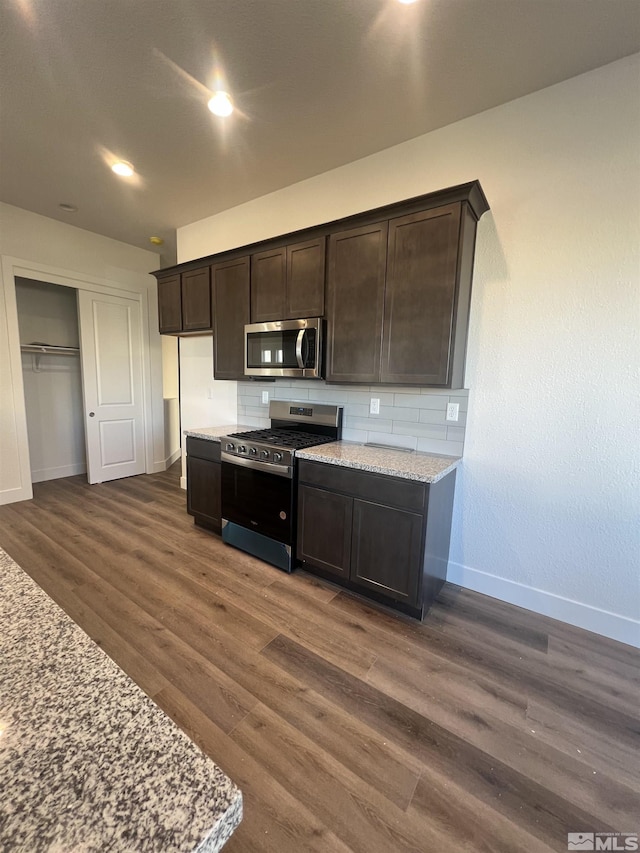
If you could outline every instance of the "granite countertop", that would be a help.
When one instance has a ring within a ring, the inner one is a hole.
[[[243,432],[258,429],[258,427],[239,424],[233,424],[231,425],[186,429],[184,431],[184,435],[192,437],[201,438],[219,443],[222,437],[235,432]]]
[[[174,853],[192,851],[211,853],[220,850],[242,818],[242,794],[232,782],[54,602],[5,552],[0,549],[0,657],[2,661],[0,696],[0,850],[96,853],[108,850],[117,853]]]
[[[429,483],[435,483],[443,478],[457,467],[462,458],[453,456],[433,455],[421,452],[404,452],[398,450],[369,446],[359,443],[344,441],[338,441],[304,449],[296,453],[296,458],[328,463],[344,467]]]
[[[456,468],[461,461],[461,457],[440,455],[414,451],[409,453],[391,448],[372,447],[361,443],[345,441],[338,441],[297,451],[296,458],[325,463],[429,483],[436,483]],[[236,424],[223,426],[197,428],[184,430],[185,435],[219,442],[223,436],[236,432],[243,432],[257,429],[256,427]]]

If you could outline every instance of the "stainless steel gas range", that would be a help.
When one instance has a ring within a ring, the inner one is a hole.
[[[222,537],[224,542],[254,555],[288,572],[294,568],[295,554],[297,486],[296,475],[296,451],[311,446],[339,440],[342,427],[342,407],[312,403],[271,400],[269,410],[271,428],[231,434],[221,439],[222,482]]]

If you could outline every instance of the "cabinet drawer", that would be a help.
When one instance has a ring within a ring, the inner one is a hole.
[[[220,442],[194,437],[188,436],[186,443],[187,455],[214,462],[220,462],[221,447]]]
[[[355,497],[374,501],[378,503],[420,513],[424,512],[426,505],[427,484],[390,476],[370,473],[329,464],[299,460],[299,482],[318,486],[332,491],[345,493]]]

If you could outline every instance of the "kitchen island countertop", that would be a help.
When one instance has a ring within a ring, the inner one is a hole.
[[[58,606],[5,552],[0,549],[0,644],[2,664],[0,700],[0,849],[39,853],[63,851],[130,853],[217,853],[242,819],[242,794],[236,786]]]

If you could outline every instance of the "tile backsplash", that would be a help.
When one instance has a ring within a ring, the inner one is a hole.
[[[262,404],[262,392],[267,391],[270,399],[309,401],[343,406],[343,439],[361,442],[372,442],[409,448],[423,452],[461,456],[463,452],[468,400],[468,390],[444,390],[395,386],[330,385],[320,380],[277,380],[273,382],[256,381],[238,382],[238,422],[254,427],[269,426],[268,403]],[[459,417],[457,422],[446,422],[447,403],[459,403]],[[380,412],[376,416],[369,413],[371,397],[380,399]]]

